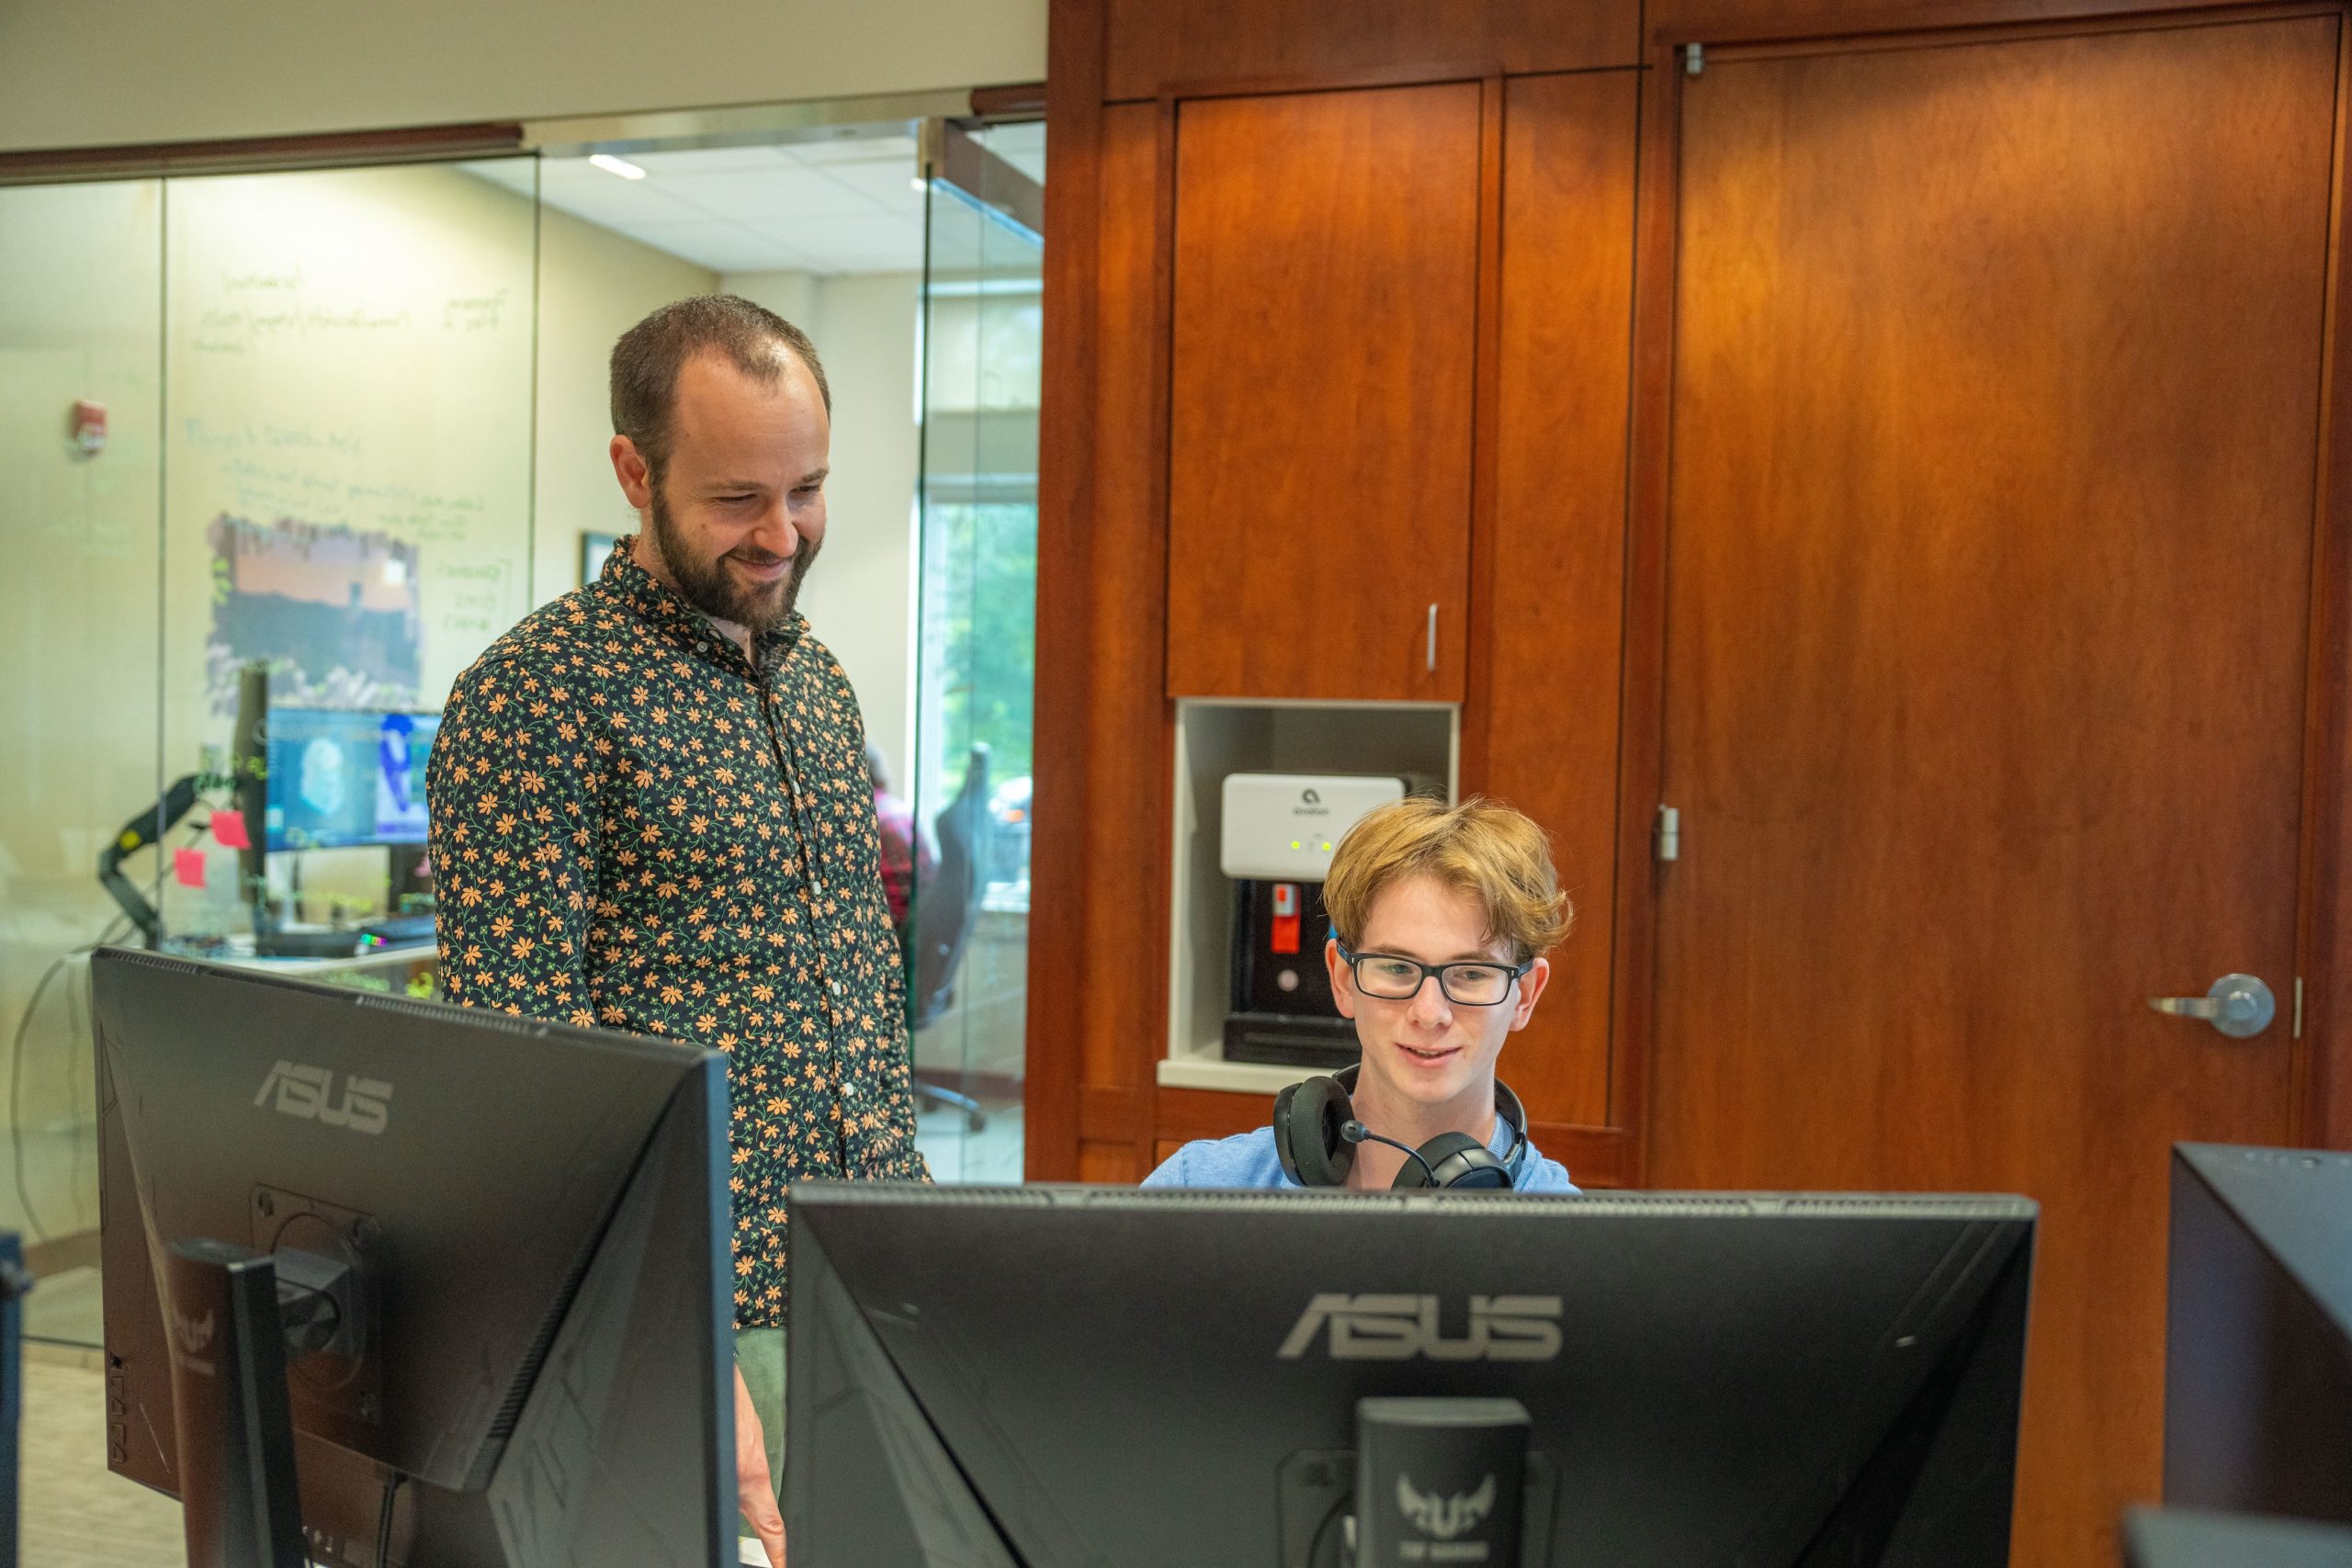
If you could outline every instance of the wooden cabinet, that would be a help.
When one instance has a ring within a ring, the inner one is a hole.
[[[1230,4],[1210,0],[1107,0],[1105,95],[1114,100],[1152,97],[1197,84],[1391,69],[1401,60],[1521,73],[1634,65],[1639,55],[1639,0],[1383,0],[1374,5]]]
[[[1459,702],[1462,789],[1508,799],[1544,823],[1577,914],[1542,1009],[1502,1057],[1543,1146],[1589,1185],[2016,1188],[2044,1202],[2015,1541],[2022,1568],[2099,1560],[2118,1501],[2153,1489],[2159,1426],[2163,1146],[2175,1135],[2350,1143],[2352,842],[2352,448],[2345,321],[2344,5],[2203,6],[2203,0],[1658,0],[1641,14],[1644,69],[1545,72],[1551,44],[1612,64],[1627,10],[1471,0],[1383,5],[1054,0],[1046,493],[1042,510],[1029,1175],[1133,1181],[1181,1142],[1263,1124],[1268,1099],[1156,1081],[1168,1043],[1174,696]],[[2301,1025],[2235,1043],[2144,1008],[2241,966],[2301,990]],[[1682,858],[1657,864],[1648,830],[1662,800],[1682,810]]]
[[[1471,527],[1474,380],[1479,236],[1480,84],[1470,83],[1191,101],[1175,106],[1167,539],[1168,692],[1169,695],[1455,701],[1463,694]]]
[[[2299,1045],[2286,1028],[2240,1041],[2149,1010],[2150,994],[2201,993],[2216,974],[2295,975],[2306,715],[2341,698],[2312,688],[2312,551],[2340,39],[2336,17],[2309,16],[1886,51],[1823,49],[1709,62],[1682,90],[1669,503],[1665,545],[1663,790],[1681,813],[1683,858],[1658,881],[1650,1179],[1669,1186],[2021,1191],[2041,1203],[2015,1540],[2022,1565],[2111,1561],[2118,1512],[2161,1483],[2168,1145],[2292,1141]]]
[[[1480,588],[1473,602],[1474,649],[1482,655],[1464,716],[1464,786],[1515,805],[1544,826],[1577,914],[1569,934],[1554,954],[1551,987],[1529,1026],[1506,1046],[1501,1070],[1530,1108],[1537,1143],[1584,1179],[1611,1182],[1630,1176],[1630,1152],[1611,1130],[1631,1126],[1630,1074],[1612,1071],[1611,991],[1623,614],[1629,342],[1632,307],[1637,85],[1633,73],[1589,73],[1512,81],[1505,99],[1501,256],[1491,527],[1480,553]]]

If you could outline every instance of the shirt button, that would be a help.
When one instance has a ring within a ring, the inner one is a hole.
[[[837,997],[841,996],[844,990],[842,983],[838,981],[831,982],[831,988],[833,995]]]

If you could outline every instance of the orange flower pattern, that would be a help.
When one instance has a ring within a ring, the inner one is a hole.
[[[901,961],[878,872],[878,834],[859,712],[844,671],[797,616],[755,641],[753,659],[639,566],[625,538],[596,581],[533,613],[493,645],[455,684],[429,761],[430,847],[438,893],[441,986],[452,1001],[705,1044],[729,1054],[736,1323],[741,1327],[780,1325],[786,1307],[786,1183],[811,1177],[928,1179],[916,1147]]]

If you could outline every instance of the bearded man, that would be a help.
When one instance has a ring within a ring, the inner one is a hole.
[[[611,464],[641,529],[616,547],[597,580],[535,612],[495,643],[455,684],[428,766],[443,991],[456,1003],[702,1043],[729,1055],[739,1479],[744,1517],[781,1568],[785,1539],[776,1504],[783,1401],[786,1183],[808,1177],[927,1179],[915,1133],[901,961],[879,872],[876,817],[859,709],[846,676],[794,606],[825,535],[831,398],[815,348],[799,330],[749,300],[715,295],[665,306],[623,335],[611,355]]]

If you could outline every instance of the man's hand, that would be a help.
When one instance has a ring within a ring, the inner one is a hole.
[[[764,1548],[771,1568],[786,1568],[786,1534],[770,1472],[762,1422],[740,1368],[735,1369],[735,1417],[739,1506]]]

